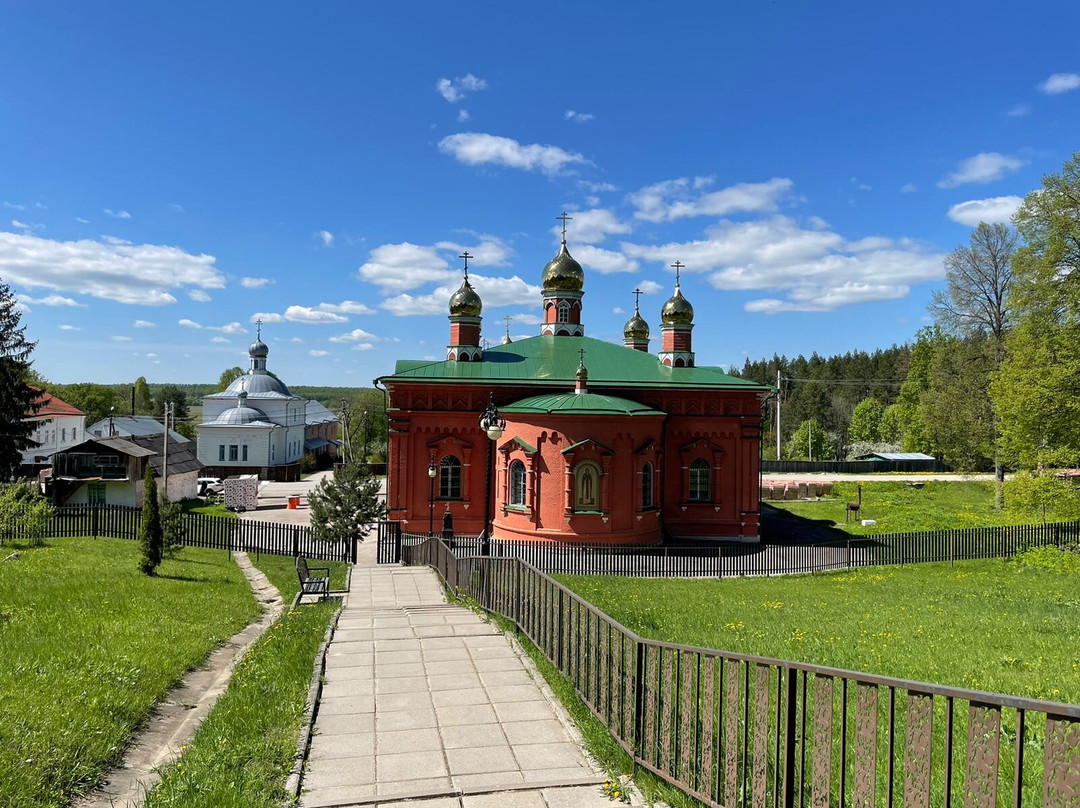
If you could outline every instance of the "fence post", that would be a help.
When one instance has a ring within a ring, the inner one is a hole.
[[[99,524],[99,508],[96,504],[92,509],[92,533],[95,540],[98,538]]]
[[[633,745],[631,754],[635,776],[638,770],[638,760],[644,750],[642,743],[642,736],[644,729],[644,684],[645,674],[644,643],[640,640],[635,640],[635,665],[636,671],[634,687],[634,709],[633,724],[634,728]]]
[[[795,800],[796,719],[796,703],[797,671],[793,668],[787,668],[786,694],[786,709],[784,739],[784,797],[783,802],[784,808],[793,808]]]
[[[1004,562],[1006,556],[1006,531],[1005,527],[1001,527],[1000,539],[1001,557]]]
[[[955,566],[955,532],[950,532],[949,550],[950,556],[950,566],[953,567]]]
[[[852,567],[851,546],[851,540],[847,538],[846,542],[847,564],[847,568],[849,571]]]
[[[298,528],[294,525],[292,528],[292,554],[295,559],[299,556],[299,541]]]
[[[400,522],[395,522],[393,530],[394,548],[392,563],[397,564],[401,562],[402,534]]]

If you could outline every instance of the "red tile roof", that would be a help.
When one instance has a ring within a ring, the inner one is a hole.
[[[62,416],[77,416],[86,415],[82,411],[47,392],[39,390],[39,399],[42,403],[42,405],[35,414],[29,417],[38,418],[46,418]]]

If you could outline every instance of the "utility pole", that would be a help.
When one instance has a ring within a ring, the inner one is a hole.
[[[781,458],[781,372],[778,367],[777,374],[777,386],[776,409],[776,458],[778,462]]]
[[[173,406],[172,402],[166,402],[164,406],[164,423],[162,477],[163,482],[162,484],[163,496],[166,502],[168,501],[168,452],[170,415],[172,411]]]

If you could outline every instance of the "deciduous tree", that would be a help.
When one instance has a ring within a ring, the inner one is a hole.
[[[217,391],[221,392],[227,389],[230,384],[236,379],[244,375],[245,371],[240,366],[234,366],[223,371],[219,378]]]
[[[816,419],[809,419],[802,422],[785,449],[785,454],[787,458],[798,460],[832,460],[835,456],[835,448],[829,435]]]
[[[881,441],[881,423],[884,412],[884,406],[875,398],[870,397],[864,399],[856,405],[850,421],[849,437],[851,442],[866,442],[875,443]]]
[[[134,383],[135,399],[135,410],[137,415],[151,415],[154,411],[154,403],[146,380],[144,376],[139,376]]]

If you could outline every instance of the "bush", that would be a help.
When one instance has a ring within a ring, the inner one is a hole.
[[[144,491],[142,517],[138,533],[138,537],[142,550],[140,569],[145,575],[153,575],[162,558],[163,552],[163,537],[159,502],[156,482],[152,468],[148,462],[144,482]]]
[[[27,538],[34,545],[42,544],[49,523],[53,515],[53,507],[34,485],[24,482],[17,482],[0,488],[0,542],[5,538],[14,538],[17,529],[20,536]]]
[[[1045,506],[1047,521],[1068,521],[1080,519],[1080,485],[1054,476],[1053,471],[1042,474],[1019,472],[1004,483],[1004,495],[1007,510],[1019,514],[1041,513]]]
[[[173,558],[183,545],[184,533],[182,516],[184,511],[180,504],[162,500],[160,507],[160,518],[162,533],[162,552],[165,557]]]
[[[307,474],[314,472],[318,469],[319,464],[317,456],[312,452],[308,451],[303,454],[300,463],[300,473]]]

